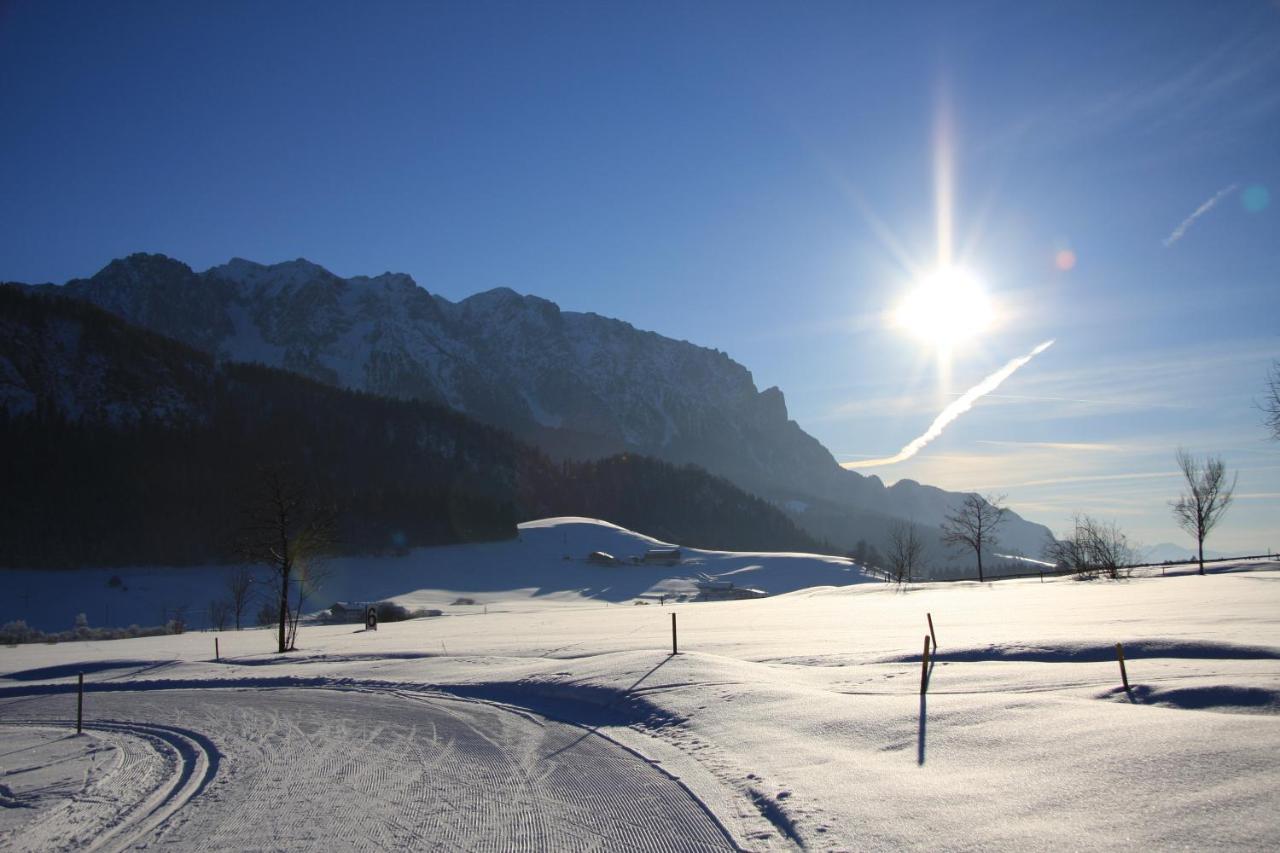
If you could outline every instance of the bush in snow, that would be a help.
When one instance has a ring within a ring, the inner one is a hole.
[[[6,645],[14,645],[39,640],[32,635],[41,633],[29,627],[24,620],[16,620],[5,624],[0,630],[0,641]]]
[[[1063,541],[1054,540],[1046,547],[1045,556],[1063,569],[1073,572],[1080,578],[1090,578],[1100,576],[1117,579],[1128,574],[1126,567],[1135,561],[1135,553],[1126,536],[1114,523],[1101,521],[1086,514],[1077,514],[1074,519],[1074,529]]]
[[[408,610],[401,605],[391,602],[378,602],[375,606],[378,620],[380,623],[389,622],[403,621],[411,617]]]
[[[273,627],[277,625],[278,619],[278,612],[271,602],[263,602],[256,615],[257,625],[265,627]]]
[[[46,632],[30,626],[23,620],[12,621],[0,627],[0,643],[11,646],[17,644],[42,642],[52,644],[62,642],[111,640],[163,635],[177,633],[172,622],[165,626],[155,626],[144,628],[135,624],[126,628],[116,627],[92,628],[89,624],[85,614],[78,614],[73,629],[57,632]]]

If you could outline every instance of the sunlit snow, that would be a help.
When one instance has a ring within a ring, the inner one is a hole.
[[[643,598],[585,598],[561,580],[554,595],[538,595],[521,576],[509,587],[494,580],[514,565],[483,567],[491,545],[449,549],[456,569],[394,575],[408,600],[437,603],[445,615],[362,630],[358,625],[304,626],[295,653],[275,655],[269,631],[221,632],[218,662],[211,632],[113,642],[21,646],[0,651],[1,847],[30,848],[66,843],[70,826],[176,850],[241,846],[250,835],[266,846],[355,848],[363,837],[382,848],[521,846],[528,847],[819,849],[1274,849],[1280,842],[1275,790],[1280,778],[1280,564],[1262,561],[1219,567],[1203,578],[1183,566],[1122,581],[1024,580],[897,587],[883,582],[813,587],[754,601],[660,604],[648,574],[634,585]],[[577,518],[524,526],[523,547],[575,555],[649,539]],[[806,558],[690,553],[708,575],[755,566],[765,587]],[[613,588],[641,566],[587,566],[561,559],[566,573],[595,572],[594,589]],[[88,685],[84,743],[62,739],[75,715],[74,675],[82,670]],[[54,778],[62,765],[77,767],[99,796],[91,802]],[[920,691],[928,613],[938,639],[925,697]],[[175,792],[159,812],[137,806],[167,784]],[[1130,691],[1121,686],[1115,643],[1125,646]],[[680,654],[671,656],[671,614],[677,617]],[[476,604],[454,604],[463,590]]]

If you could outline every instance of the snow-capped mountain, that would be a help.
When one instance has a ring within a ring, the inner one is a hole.
[[[530,439],[554,455],[588,458],[626,450],[699,465],[781,505],[808,530],[846,548],[859,539],[882,543],[889,519],[904,518],[933,529],[959,496],[907,480],[887,489],[879,479],[842,470],[828,451],[790,419],[780,389],[758,390],[749,371],[722,352],[667,338],[597,314],[561,311],[553,302],[500,287],[456,302],[428,293],[404,273],[342,278],[304,259],[266,266],[239,258],[201,273],[162,255],[135,254],[112,262],[91,278],[67,282],[61,292],[96,304],[131,321],[227,360],[263,362],[341,386],[393,397],[436,401]],[[1047,529],[1012,516],[1002,531],[1001,549],[1037,555],[1049,535]]]

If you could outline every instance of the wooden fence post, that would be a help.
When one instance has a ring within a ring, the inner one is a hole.
[[[1116,650],[1124,688],[1126,692],[1130,692],[1130,685],[1128,680],[1122,643],[1116,642]]]
[[[922,658],[922,667],[920,692],[922,696],[927,692],[928,680],[928,674],[931,638],[927,634],[924,638],[924,642]]]

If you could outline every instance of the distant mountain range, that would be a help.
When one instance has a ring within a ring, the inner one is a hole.
[[[757,390],[750,372],[723,353],[636,329],[628,323],[588,313],[565,312],[549,301],[503,288],[484,292],[455,303],[427,292],[403,273],[344,279],[305,259],[267,266],[240,259],[200,272],[163,255],[137,254],[111,262],[92,278],[32,288],[88,301],[130,322],[185,343],[220,361],[257,362],[295,372],[327,384],[399,399],[436,403],[509,431],[560,459],[597,459],[626,450],[678,464],[693,463],[782,508],[809,534],[849,550],[860,540],[883,548],[893,519],[913,520],[931,534],[962,496],[907,480],[886,488],[880,479],[842,470],[828,450],[790,419],[780,389]],[[1000,551],[1038,556],[1050,535],[1048,529],[1011,513],[1000,533]],[[934,541],[934,561],[964,563],[967,556],[946,551]]]
[[[1154,563],[1179,561],[1177,562],[1193,561],[1197,559],[1196,550],[1171,543],[1160,543],[1160,544],[1143,549],[1140,556],[1143,561]],[[1220,559],[1228,555],[1205,548],[1204,555],[1205,559]]]
[[[816,551],[824,548],[771,504],[705,471],[632,454],[598,460],[557,462],[508,433],[435,403],[390,398],[343,389],[275,368],[225,361],[131,324],[86,302],[0,285],[0,488],[0,567],[56,568],[223,562],[234,559],[245,507],[262,483],[261,466],[283,466],[291,480],[336,510],[343,553],[378,553],[420,546],[515,537],[518,520],[567,515],[601,515],[676,541],[715,549]]]

